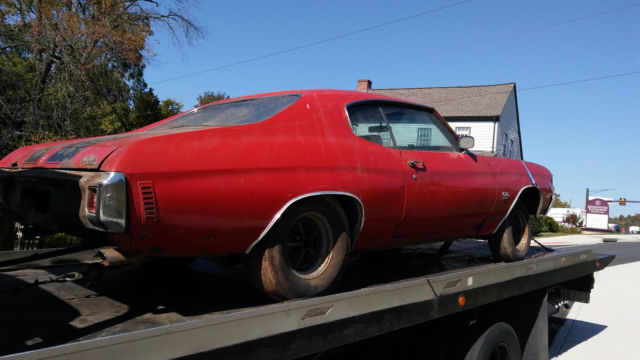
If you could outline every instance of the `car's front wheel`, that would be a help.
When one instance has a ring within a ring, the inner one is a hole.
[[[251,281],[268,296],[278,300],[314,296],[326,291],[336,283],[345,265],[349,246],[348,227],[345,214],[339,207],[324,199],[313,199],[292,205],[282,216],[262,241],[247,256],[245,266]]]
[[[522,203],[518,203],[500,228],[498,232],[489,239],[489,243],[492,254],[497,260],[510,261],[515,261],[524,259],[528,252],[530,247],[531,237],[531,225],[529,221],[529,214],[526,207]]]

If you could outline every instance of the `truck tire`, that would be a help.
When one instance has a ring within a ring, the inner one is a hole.
[[[250,252],[245,260],[245,268],[250,281],[266,295],[276,300],[282,300],[314,296],[327,291],[337,282],[345,266],[350,243],[346,216],[342,209],[324,199],[319,198],[293,204],[282,216],[261,242]]]
[[[511,326],[503,322],[495,324],[485,331],[476,341],[465,356],[464,360],[487,360],[491,359],[510,360],[520,360],[522,357],[519,341],[517,335]]]
[[[527,209],[522,203],[518,203],[511,213],[500,227],[497,233],[489,238],[489,243],[490,249],[494,258],[508,262],[520,260],[524,259],[529,250],[531,241],[531,226]]]

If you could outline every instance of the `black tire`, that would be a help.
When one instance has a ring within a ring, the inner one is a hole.
[[[503,322],[495,324],[488,329],[479,337],[465,356],[464,360],[520,360],[522,357],[519,341],[517,335],[511,326]]]
[[[489,241],[489,245],[494,258],[508,262],[520,260],[524,259],[529,251],[531,240],[531,225],[529,219],[529,213],[524,205],[519,202],[500,228],[497,233],[490,237]]]
[[[314,296],[327,291],[337,282],[345,266],[350,244],[346,216],[339,206],[324,199],[313,199],[291,205],[261,242],[249,253],[245,260],[245,267],[249,278],[254,285],[269,297],[279,300]]]

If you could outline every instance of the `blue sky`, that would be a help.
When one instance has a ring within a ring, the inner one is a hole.
[[[584,207],[585,189],[615,189],[598,194],[607,197],[640,200],[640,3],[629,1],[556,0],[518,1],[511,0],[357,1],[202,1],[190,10],[192,16],[206,31],[205,37],[191,45],[176,46],[164,29],[157,28],[149,44],[156,56],[149,57],[145,78],[161,99],[168,98],[182,101],[186,109],[196,104],[196,97],[206,91],[221,91],[234,96],[289,89],[325,88],[355,89],[357,79],[371,79],[375,88],[475,85],[516,82],[525,160],[543,164],[553,172],[557,192],[575,207]],[[629,204],[625,207],[612,204],[611,215],[640,213],[640,204]],[[602,77],[598,80],[574,82]]]

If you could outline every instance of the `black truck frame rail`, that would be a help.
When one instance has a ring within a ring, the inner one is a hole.
[[[513,263],[488,264],[434,274],[322,297],[296,300],[214,315],[206,318],[134,332],[67,344],[6,356],[1,359],[93,359],[202,358],[235,358],[284,359],[305,356],[437,319],[447,321],[447,316],[497,305],[514,297],[533,304],[519,311],[530,313],[535,323],[523,337],[523,358],[547,358],[547,323],[546,300],[548,294],[560,295],[576,301],[588,301],[588,295],[593,285],[593,273],[606,267],[613,259],[613,255],[597,255],[588,250],[570,252],[557,251]]]

